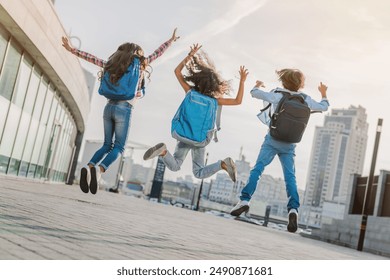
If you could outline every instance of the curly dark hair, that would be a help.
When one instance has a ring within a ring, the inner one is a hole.
[[[138,52],[143,50],[139,45],[132,43],[124,43],[118,47],[117,51],[112,54],[109,58],[101,74],[102,77],[107,71],[110,75],[110,82],[113,84],[117,84],[118,80],[122,77],[135,58],[136,57],[140,59],[141,69],[148,73],[148,79],[150,75],[150,72],[146,70],[147,65],[145,57],[138,55]],[[143,86],[145,82],[143,78],[142,84]]]
[[[188,73],[187,75],[184,75],[184,79],[197,91],[205,95],[215,98],[218,94],[230,92],[230,83],[222,78],[216,70],[214,64],[210,60],[207,55],[203,52],[198,52],[186,65]],[[220,92],[222,84],[224,87],[225,92]]]

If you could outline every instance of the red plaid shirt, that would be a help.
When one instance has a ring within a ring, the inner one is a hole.
[[[100,67],[104,68],[107,62],[107,61],[99,58],[89,53],[80,50],[75,48],[74,47],[71,51],[73,54],[83,59]],[[163,54],[173,41],[173,39],[169,39],[169,40],[162,44],[162,45],[146,58],[147,64],[151,63]],[[138,84],[137,97],[142,97],[141,84],[141,82],[144,77],[144,71],[141,70]],[[138,94],[141,93],[141,95]]]

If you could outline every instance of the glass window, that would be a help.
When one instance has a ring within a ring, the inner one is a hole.
[[[58,147],[59,138],[60,134],[60,127],[58,124],[54,124],[50,136],[49,144],[45,160],[44,169],[44,176],[42,177],[48,178],[52,178],[52,177],[54,173],[53,167],[54,165],[53,160],[55,157],[56,147]]]
[[[35,140],[34,145],[32,157],[30,163],[37,164],[38,164],[38,160],[39,156],[42,146],[44,135],[46,127],[45,123],[47,118],[47,113],[45,117],[46,119],[42,122],[41,116],[42,118],[43,114],[43,104],[45,100],[46,94],[48,91],[48,82],[44,79],[43,78],[38,92],[38,94],[36,100],[36,104],[34,105],[33,118],[39,119],[39,124],[38,128],[37,133],[35,136]],[[39,174],[39,169],[37,165],[37,170]],[[48,107],[50,104],[49,102]]]
[[[0,155],[0,173],[6,173],[7,171],[9,161],[9,157],[4,156]]]
[[[48,118],[51,106],[52,100],[55,94],[54,91],[55,90],[51,87],[49,87],[49,89],[45,99],[43,110],[42,109],[41,123],[46,125],[48,121]]]
[[[0,95],[0,144],[4,127],[8,109],[9,103],[7,99]],[[0,75],[1,77],[2,67],[3,63],[5,54],[7,47],[9,37],[1,27],[0,28]],[[0,165],[1,167],[1,162]]]
[[[27,89],[30,76],[32,68],[32,63],[28,60],[25,57],[22,61],[18,75],[12,100],[12,102],[16,105],[21,108],[23,105]]]
[[[0,26],[0,74],[1,72],[1,67],[3,63],[6,50],[9,38],[9,36]]]
[[[46,158],[51,146],[50,142],[53,128],[54,120],[55,115],[56,113],[58,102],[56,97],[54,97],[53,100],[47,124],[47,129],[46,129],[42,147],[42,152],[41,150],[39,161],[38,160],[39,165],[43,165],[45,167],[42,171],[42,176],[45,176],[46,172],[47,165],[48,163]]]
[[[27,138],[24,149],[22,159],[23,161],[30,162],[31,157],[33,149],[36,136],[38,128],[39,122],[36,120],[32,118],[30,123],[30,127],[28,131]]]
[[[57,111],[57,113],[56,120],[59,125],[59,138],[57,144],[55,148],[55,153],[54,157],[57,158],[61,158],[62,148],[63,150],[64,136],[65,138],[64,131],[65,125],[64,123],[65,111],[63,107],[63,103],[61,102],[60,101],[60,105]],[[59,166],[60,164],[58,160],[54,160],[53,164],[51,166],[55,171],[59,171]]]
[[[40,84],[36,100],[34,105],[33,114],[33,118],[38,119],[39,121],[42,112],[43,102],[44,104],[46,94],[48,87],[48,82],[44,79],[42,77],[42,80]]]
[[[25,62],[22,62],[19,73],[17,79],[15,89],[13,96],[13,102],[16,104],[11,104],[7,115],[5,127],[3,133],[3,137],[0,146],[0,154],[7,156],[11,156],[12,150],[14,148],[15,138],[18,130],[19,122],[22,112],[21,108],[23,104],[24,98],[26,91],[31,70],[31,65]]]
[[[18,132],[15,140],[14,147],[12,154],[12,158],[21,159],[28,133],[31,116],[31,115],[25,112],[22,112],[22,115],[20,119]]]
[[[14,87],[19,67],[21,56],[21,50],[12,43],[9,46],[8,51],[6,55],[3,67],[0,78],[0,94],[8,100],[11,100],[12,94]]]
[[[12,104],[7,116],[7,119],[3,134],[2,140],[0,146],[0,154],[3,155],[10,157],[14,143],[17,130],[20,117],[21,113],[21,109],[16,106]]]
[[[10,101],[9,101],[2,96],[0,94],[0,143],[1,145],[3,130],[4,130],[5,122],[7,118],[8,109],[10,104]]]
[[[30,80],[24,104],[23,110],[27,113],[32,114],[37,93],[39,85],[40,79],[40,71],[34,65],[34,67]]]
[[[41,109],[35,105],[37,99],[44,99],[42,97],[45,93],[47,89],[47,82],[45,88],[45,83],[39,83],[41,79],[40,76],[39,70],[34,68],[34,70],[32,74],[30,83],[29,88],[27,92],[25,104],[23,108],[25,112],[31,114],[32,112],[35,116],[41,113]],[[23,153],[22,160],[29,163],[30,162],[36,137],[38,132],[39,121],[36,117],[30,119],[30,123],[26,140]],[[28,176],[33,176],[31,173],[30,165],[28,172]]]
[[[37,134],[33,136],[35,136],[35,140],[32,157],[30,162],[36,164],[38,163],[38,159],[39,155],[41,149],[45,131],[45,126],[41,124],[39,124]]]
[[[9,165],[8,169],[7,174],[13,175],[17,175],[18,173],[19,168],[21,163],[21,161],[16,159],[11,159]]]

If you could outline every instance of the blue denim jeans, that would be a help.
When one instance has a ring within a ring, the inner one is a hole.
[[[130,125],[132,106],[128,102],[124,101],[109,101],[105,107],[103,115],[104,125],[104,143],[102,147],[96,152],[88,164],[96,165],[98,164],[104,168],[106,171],[109,167],[118,157],[124,150]]]
[[[193,173],[195,177],[200,179],[207,178],[211,176],[220,170],[222,170],[221,161],[205,166],[205,147],[200,148],[189,145],[182,142],[178,141],[173,156],[167,151],[166,155],[162,159],[168,169],[172,171],[176,171],[180,170],[180,168],[189,151],[191,150],[192,160],[192,165]]]
[[[294,160],[295,156],[295,150],[296,144],[282,142],[274,139],[268,134],[267,134],[261,148],[255,165],[252,169],[246,185],[241,192],[240,199],[248,201],[250,200],[256,189],[258,181],[266,166],[270,164],[277,154],[282,166],[288,200],[287,209],[298,209],[300,205],[296,181]]]

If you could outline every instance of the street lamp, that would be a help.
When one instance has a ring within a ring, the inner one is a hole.
[[[374,195],[373,190],[373,186],[374,174],[376,162],[379,143],[382,127],[383,119],[378,119],[378,122],[376,131],[376,135],[373,154],[371,165],[370,173],[369,175],[364,197],[362,213],[362,219],[360,229],[360,233],[359,237],[357,250],[362,252],[367,223],[369,210],[369,207],[374,204],[369,203]],[[370,190],[370,192],[367,191]]]

